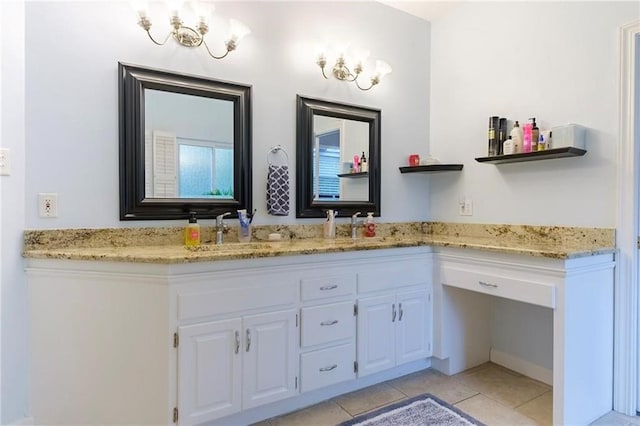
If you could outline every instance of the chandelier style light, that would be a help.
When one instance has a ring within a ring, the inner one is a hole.
[[[348,60],[344,51],[342,48],[336,56],[336,60],[331,70],[331,74],[338,80],[350,82],[354,82],[359,89],[364,91],[369,90],[374,86],[380,83],[383,77],[392,71],[391,66],[386,62],[382,60],[376,60],[375,70],[371,76],[368,87],[361,86],[359,80],[364,70],[364,63],[369,55],[369,51],[362,51],[354,55],[352,59]],[[325,69],[327,65],[327,55],[326,50],[323,46],[318,52],[316,63],[321,69],[322,74],[325,79],[329,78]]]
[[[221,55],[216,55],[212,52],[204,39],[205,34],[209,31],[209,19],[213,12],[214,6],[210,1],[193,1],[189,2],[196,15],[196,23],[195,28],[184,25],[181,17],[184,5],[184,0],[169,0],[166,2],[169,10],[169,22],[173,28],[163,41],[159,42],[151,35],[150,30],[152,23],[149,16],[148,1],[144,0],[136,0],[131,3],[138,16],[138,23],[147,33],[150,39],[156,44],[161,46],[165,44],[171,37],[181,45],[187,47],[195,47],[204,46],[210,56],[216,59],[221,59],[225,57],[232,51],[236,49],[241,39],[250,33],[250,29],[240,22],[234,19],[229,19],[229,33],[228,38],[224,43],[226,47],[226,52]]]

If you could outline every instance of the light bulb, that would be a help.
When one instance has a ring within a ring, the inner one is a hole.
[[[229,19],[230,32],[229,39],[233,41],[236,45],[242,38],[251,33],[250,29],[245,25],[239,21],[233,19]]]
[[[205,23],[203,24],[208,25],[210,19],[215,9],[215,7],[213,3],[209,1],[201,1],[191,1],[190,5],[194,12],[197,20],[197,24]]]
[[[378,79],[379,80],[380,80],[386,75],[392,72],[392,69],[390,65],[386,62],[382,60],[376,60],[376,71],[375,73]]]
[[[131,6],[136,13],[139,19],[143,19],[148,18],[149,12],[148,1],[146,0],[135,0],[131,1]]]
[[[170,17],[174,17],[179,18],[183,7],[184,0],[167,0],[167,5],[170,15]]]

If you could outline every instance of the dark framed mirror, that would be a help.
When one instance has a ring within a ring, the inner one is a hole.
[[[364,216],[368,212],[373,212],[375,216],[380,216],[381,198],[380,192],[381,126],[381,110],[305,97],[297,95],[297,149],[296,218],[313,218],[324,217],[328,209],[337,210],[339,216],[349,216],[360,211]],[[354,166],[356,155],[360,161],[365,156],[367,167],[363,171]]]
[[[207,78],[119,63],[120,195],[120,220],[187,219],[194,210],[199,218],[212,218],[221,213],[229,212],[236,217],[238,209],[252,210],[251,181],[251,86],[214,80]]]

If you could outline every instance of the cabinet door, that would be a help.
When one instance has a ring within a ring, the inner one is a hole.
[[[360,377],[390,368],[395,365],[395,326],[397,318],[397,308],[395,302],[395,294],[359,299],[358,304],[357,331],[357,344],[358,376]]]
[[[427,290],[418,290],[416,291],[410,291],[397,294],[398,315],[396,329],[396,365],[416,360],[425,358],[431,355],[431,306],[429,294]]]
[[[292,396],[297,393],[297,376],[299,369],[298,346],[298,338],[295,309],[278,312],[245,317],[243,321],[244,330],[243,335],[244,340],[243,371],[243,410]]]
[[[227,320],[179,327],[178,370],[178,397],[181,425],[192,425],[218,418],[240,411],[241,407],[241,390],[240,386],[241,370],[240,336],[241,326],[241,319]]]

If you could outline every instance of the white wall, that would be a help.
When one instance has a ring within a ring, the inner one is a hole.
[[[500,223],[615,227],[615,205],[618,83],[618,27],[637,17],[640,11],[636,2],[466,2],[432,24],[431,130],[432,152],[437,157],[463,162],[465,166],[461,175],[433,181],[430,202],[431,220],[485,223]],[[475,162],[474,157],[486,156],[488,117],[494,115],[522,121],[535,116],[541,128],[572,122],[588,127],[587,153],[584,157],[495,166]],[[457,216],[459,195],[472,197],[475,215],[468,217]]]
[[[442,221],[607,227],[615,227],[618,112],[618,38],[620,26],[638,17],[640,10],[636,2],[464,2],[432,24],[431,111],[431,152],[438,158],[465,163],[461,176],[444,176],[432,182],[430,197],[430,219]],[[488,117],[494,115],[523,121],[535,115],[541,128],[572,122],[588,127],[587,153],[584,157],[510,164],[499,166],[477,163],[473,158],[486,156]],[[493,322],[493,347],[542,367],[552,368],[552,332],[548,310],[501,299],[496,301]],[[474,216],[464,217],[457,214],[458,199],[463,194],[473,199]]]
[[[0,328],[2,354],[0,367],[1,375],[1,386],[0,390],[2,411],[0,419],[0,424],[8,424],[27,415],[29,411],[28,404],[28,337],[27,290],[23,269],[23,262],[21,257],[22,233],[25,227],[24,211],[25,205],[25,100],[24,83],[25,79],[24,24],[25,7],[22,0],[2,2],[0,17],[0,41],[2,45],[0,49],[0,84],[2,95],[0,99],[0,146],[11,149],[12,175],[0,177],[1,182],[0,203],[2,210],[0,217],[1,243],[0,272],[1,308]]]
[[[268,148],[279,143],[287,150],[292,168],[295,161],[295,104],[296,94],[382,109],[382,221],[424,220],[428,218],[428,178],[408,179],[397,170],[411,152],[427,150],[429,111],[429,23],[381,4],[357,2],[326,3],[302,2],[218,2],[217,15],[242,19],[253,31],[230,56],[220,61],[210,59],[203,50],[179,48],[172,40],[164,47],[155,46],[136,22],[127,2],[46,2],[27,4],[27,135],[29,150],[27,177],[27,227],[32,228],[106,227],[160,225],[183,225],[175,222],[120,222],[118,218],[118,163],[117,62],[121,61],[253,85],[253,201],[258,211],[257,224],[295,222],[295,200],[288,217],[267,217],[265,192]],[[379,86],[367,92],[359,91],[354,85],[323,79],[315,61],[315,45],[321,42],[343,40],[371,49],[372,59],[384,57],[395,69]],[[41,219],[37,217],[37,192],[58,192],[59,219]],[[220,34],[214,28],[211,33],[212,47],[220,50],[225,34]]]

